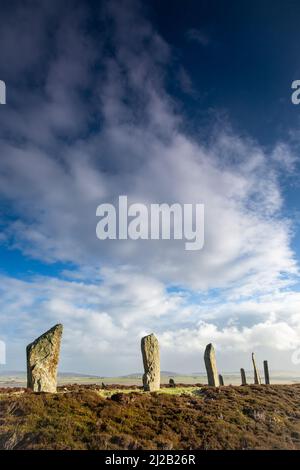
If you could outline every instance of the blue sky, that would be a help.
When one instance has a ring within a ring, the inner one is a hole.
[[[163,369],[190,372],[203,370],[203,354],[206,343],[214,342],[222,371],[251,367],[251,351],[255,351],[260,362],[268,357],[272,369],[298,370],[291,357],[300,346],[299,242],[300,238],[299,213],[299,107],[291,104],[291,81],[300,78],[298,51],[300,7],[296,2],[269,1],[257,2],[190,1],[158,2],[119,1],[101,2],[1,1],[0,50],[0,79],[7,83],[7,104],[0,107],[0,337],[7,345],[7,369],[25,369],[25,345],[56,322],[65,324],[61,369],[105,375],[123,374],[142,369],[139,346],[140,336],[154,331],[160,340]],[[205,207],[205,246],[201,252],[187,252],[180,241],[99,241],[96,237],[96,207],[103,202],[115,202],[120,194],[126,194],[131,202],[156,203],[203,203]]]

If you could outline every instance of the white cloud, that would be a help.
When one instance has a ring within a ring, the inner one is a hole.
[[[267,320],[263,322],[255,324],[251,327],[242,327],[230,326],[219,329],[216,325],[212,323],[200,322],[198,328],[194,330],[188,329],[180,329],[170,332],[166,331],[161,336],[162,345],[179,353],[189,350],[194,353],[197,351],[203,352],[207,343],[212,342],[217,345],[218,351],[229,351],[235,354],[254,351],[258,347],[277,349],[280,351],[292,351],[298,347],[300,343],[300,324],[296,329],[285,322],[272,322]]]
[[[159,281],[128,269],[108,269],[93,275],[93,281],[85,279],[61,279],[46,277],[37,277],[25,282],[2,276],[0,309],[6,314],[1,316],[1,339],[7,343],[8,369],[25,366],[25,345],[54,324],[60,322],[64,323],[64,337],[61,362],[61,370],[72,370],[105,374],[124,374],[141,369],[140,339],[144,335],[154,331],[160,340],[163,369],[187,372],[203,369],[202,357],[206,343],[213,342],[216,346],[220,363],[225,370],[231,370],[239,365],[254,350],[268,358],[280,353],[282,357],[277,362],[277,369],[292,370],[291,354],[300,346],[300,317],[296,313],[300,306],[300,294],[287,292],[239,303],[224,303],[222,298],[203,300],[200,306],[178,291],[168,293]]]
[[[173,99],[166,91],[164,83],[172,50],[135,8],[129,8],[110,1],[104,14],[110,17],[110,55],[106,54],[106,35],[100,43],[87,36],[85,25],[86,10],[62,16],[54,40],[55,48],[38,91],[15,88],[15,106],[8,108],[5,120],[1,116],[0,165],[0,193],[11,211],[2,238],[25,254],[48,262],[67,261],[79,265],[78,272],[72,272],[73,280],[42,278],[29,282],[5,278],[0,322],[7,328],[11,323],[19,325],[16,335],[23,344],[55,321],[66,323],[64,363],[68,367],[84,369],[84,360],[95,370],[98,366],[98,355],[105,354],[106,368],[120,371],[121,366],[136,368],[136,349],[140,334],[153,329],[160,335],[163,347],[170,348],[170,365],[182,346],[196,353],[206,342],[215,341],[226,351],[231,343],[240,352],[264,344],[275,350],[290,350],[299,340],[297,312],[299,302],[298,293],[286,293],[284,289],[291,288],[299,270],[291,248],[292,222],[284,217],[284,201],[280,184],[280,170],[293,168],[294,156],[288,146],[281,142],[268,152],[251,139],[238,136],[225,125],[212,132],[210,143],[204,143],[187,132],[188,125]],[[205,248],[197,253],[186,252],[182,242],[121,241],[101,242],[96,238],[96,207],[103,202],[114,202],[120,194],[127,194],[130,202],[205,203]],[[46,44],[42,39],[32,59],[34,63],[44,55]],[[165,287],[175,285],[188,290],[187,297],[179,292],[168,294]],[[213,294],[198,305],[190,301],[191,296],[208,296],[212,290]],[[249,327],[242,323],[246,316],[256,318]],[[239,318],[241,323],[228,326],[220,323]],[[12,33],[7,30],[4,42],[13,44]],[[281,315],[280,319],[270,322],[270,312]],[[214,304],[215,289],[223,300]],[[38,27],[36,37],[43,35]]]

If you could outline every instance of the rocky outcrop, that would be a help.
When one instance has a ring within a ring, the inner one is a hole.
[[[211,343],[206,346],[204,357],[205,365],[207,373],[208,383],[208,385],[215,387],[219,387],[219,378],[218,374],[216,361],[215,352],[213,345]]]
[[[63,326],[59,324],[53,327],[27,346],[27,387],[36,392],[43,392],[56,393],[57,385],[57,371],[59,359],[61,339],[63,330]]]
[[[150,335],[143,337],[141,341],[141,346],[143,361],[144,369],[143,382],[143,386],[145,391],[156,391],[160,389],[160,359],[159,344],[157,339],[154,334],[150,334]]]

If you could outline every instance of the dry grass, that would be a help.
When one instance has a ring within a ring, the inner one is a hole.
[[[158,393],[142,393],[139,388],[128,390],[116,385],[113,390],[75,386],[57,394],[34,394],[27,392],[20,394],[2,394],[0,401],[0,448],[5,449],[300,449],[300,385],[275,385],[271,386],[220,387],[220,389],[189,387],[162,390]],[[105,394],[111,397],[105,398]]]

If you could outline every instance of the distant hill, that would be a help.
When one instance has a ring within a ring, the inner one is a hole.
[[[99,378],[100,376],[89,374],[85,374],[74,372],[61,372],[63,373],[58,373],[58,376],[61,377],[85,377],[90,378],[88,377],[95,378]],[[1,371],[0,369],[0,376],[6,376],[4,377],[10,376],[8,377],[14,376],[18,376],[18,377],[26,375],[26,371],[14,370],[5,370]]]
[[[161,371],[161,375],[163,376],[172,377],[178,376],[182,376],[185,374],[175,373],[177,372],[165,371]],[[120,376],[123,378],[140,378],[143,374],[143,372],[139,372],[141,373],[134,373]]]
[[[93,374],[86,374],[75,372],[61,372],[57,374],[60,376],[58,377],[70,377],[103,378],[108,376],[97,375]],[[26,371],[14,370],[5,370],[1,371],[0,369],[0,376],[22,376],[26,375]],[[161,371],[161,375],[170,377],[181,376],[188,375],[171,371]],[[135,372],[137,373],[133,373],[120,376],[120,377],[125,378],[140,378],[143,374],[143,372]],[[191,374],[194,375],[202,375],[199,373],[195,374]]]
[[[23,376],[27,373],[25,371],[15,370],[1,370],[0,368],[0,376]]]

